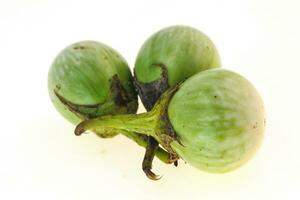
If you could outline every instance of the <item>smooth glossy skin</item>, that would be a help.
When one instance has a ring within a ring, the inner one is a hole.
[[[143,45],[139,51],[136,61],[134,71],[135,69],[135,75],[138,81],[148,83],[157,80],[161,78],[161,69],[153,65],[158,64],[163,64],[167,69],[169,86],[173,86],[179,82],[182,81],[198,72],[208,69],[219,67],[221,66],[219,55],[215,46],[208,36],[196,29],[186,26],[172,26],[163,29],[151,36]]]
[[[69,110],[57,97],[54,92],[55,89],[59,94],[72,103],[80,105],[91,105],[100,104],[106,105],[97,112],[97,116],[108,114],[135,113],[137,109],[137,96],[134,89],[132,81],[132,75],[126,62],[118,52],[104,44],[93,41],[82,41],[69,46],[59,53],[59,54],[55,59],[50,69],[48,77],[48,87],[50,96],[53,103],[59,112],[67,119],[75,125],[84,119]],[[112,79],[116,75],[120,81],[121,86],[125,89],[124,93],[129,96],[130,100],[125,106],[121,107],[116,106],[114,100],[114,92],[119,93],[116,90],[112,91],[111,86]],[[83,116],[90,111],[87,108]],[[130,107],[129,110],[126,106]]]
[[[182,84],[171,100],[168,109],[168,113],[170,121],[183,146],[176,142],[171,143],[172,148],[176,151],[181,158],[195,167],[207,171],[220,173],[229,171],[240,166],[252,157],[260,145],[263,137],[265,119],[263,102],[259,94],[249,81],[234,72],[222,69],[214,69],[202,72],[195,75]]]

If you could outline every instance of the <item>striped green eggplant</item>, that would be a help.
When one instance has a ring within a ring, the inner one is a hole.
[[[151,110],[155,103],[163,92],[169,88],[197,73],[204,70],[220,67],[221,63],[217,49],[209,37],[200,31],[188,26],[180,26],[178,25],[165,28],[152,35],[142,46],[138,53],[135,64],[134,71],[134,77],[137,90],[142,102],[147,110]]]
[[[67,47],[58,54],[53,63],[49,71],[48,80],[48,89],[52,102],[59,112],[71,123],[76,124],[84,120],[97,117],[102,115],[115,114],[136,113],[138,105],[136,92],[133,85],[131,72],[126,62],[119,53],[107,45],[93,41],[83,41],[71,45]]]
[[[71,45],[67,47],[58,54],[53,63],[49,71],[48,78],[48,89],[51,100],[58,111],[69,121],[74,124],[103,115],[107,115],[131,113],[136,113],[138,107],[137,96],[133,84],[133,79],[129,68],[126,62],[119,53],[105,44],[93,41],[83,41]],[[120,133],[131,139],[139,145],[145,147],[147,146],[147,136],[127,131],[120,132],[112,129],[103,131],[103,130],[94,131],[98,136],[104,138],[113,137]],[[161,148],[158,148],[155,155],[162,161],[166,163],[173,163],[168,153]]]
[[[249,160],[255,153],[259,147],[263,139],[265,123],[264,105],[259,93],[249,81],[237,73],[223,69],[211,69],[199,73],[191,77],[181,84],[175,86],[165,92],[157,102],[153,109],[149,112],[136,115],[133,114],[101,117],[83,122],[78,125],[75,131],[78,135],[88,130],[101,130],[110,129],[134,131],[154,137],[170,154],[177,155],[188,163],[197,168],[209,172],[222,173],[230,171],[241,166]]]

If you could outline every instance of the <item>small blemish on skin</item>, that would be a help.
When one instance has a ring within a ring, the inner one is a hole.
[[[86,48],[83,46],[75,46],[73,49],[77,50],[80,49],[82,50]]]
[[[255,124],[251,127],[254,129],[256,129],[258,125],[258,123],[256,121]]]
[[[215,95],[214,98],[217,98],[217,95]]]

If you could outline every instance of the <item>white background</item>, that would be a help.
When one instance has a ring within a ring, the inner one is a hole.
[[[76,1],[0,0],[0,85],[1,97],[0,178],[0,199],[86,200],[101,199],[206,199],[256,200],[275,199],[300,199],[300,119],[299,114],[300,60],[300,4],[298,0],[254,0],[198,1],[183,0],[162,1],[157,0],[145,1],[132,0],[122,1],[109,0],[103,1]],[[67,45],[82,40],[96,40],[106,43],[119,51],[132,67],[138,50],[147,37],[161,28],[175,24],[183,24],[192,26],[201,30],[211,37],[218,48],[222,59],[223,67],[236,71],[248,78],[259,90],[265,102],[267,113],[267,126],[264,143],[254,159],[238,170],[222,175],[205,173],[193,168],[181,161],[177,168],[154,161],[154,172],[165,176],[159,181],[154,182],[147,179],[140,168],[144,150],[123,136],[105,140],[90,134],[79,137],[74,136],[73,131],[74,127],[58,114],[49,100],[47,89],[47,75],[50,64],[58,52]]]

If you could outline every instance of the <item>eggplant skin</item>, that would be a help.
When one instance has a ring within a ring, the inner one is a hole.
[[[143,44],[138,53],[136,60],[134,69],[135,77],[135,81],[139,95],[145,107],[152,108],[159,97],[165,90],[174,85],[185,80],[196,73],[208,69],[221,67],[221,62],[217,49],[209,37],[200,31],[188,26],[176,25],[178,26],[172,26],[162,29],[154,34]]]
[[[62,50],[56,57],[50,68],[48,75],[48,90],[52,102],[58,111],[71,123],[76,124],[83,120],[92,118],[103,115],[117,114],[136,113],[138,105],[136,92],[134,88],[132,75],[126,61],[117,51],[102,43],[94,41],[82,41],[73,44]]]
[[[250,82],[241,76],[233,72],[222,69],[213,69],[198,73],[190,78],[181,85],[180,88],[172,98],[168,107],[168,115],[171,123],[182,145],[177,142],[171,143],[172,148],[183,159],[195,167],[207,171],[221,173],[230,171],[244,164],[255,154],[263,139],[265,123],[265,115],[263,102],[259,94]]]

